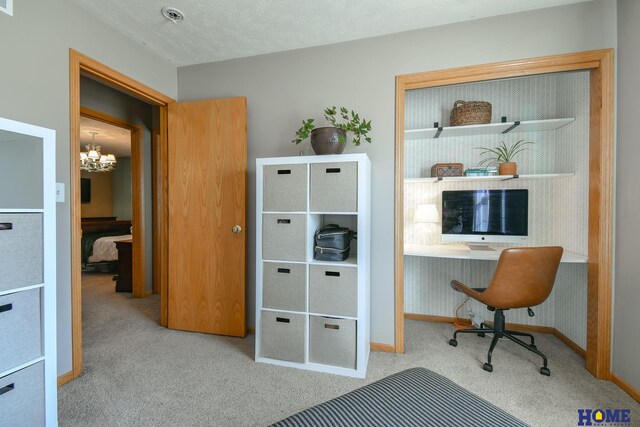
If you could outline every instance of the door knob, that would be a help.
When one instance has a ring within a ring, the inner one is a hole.
[[[237,234],[241,232],[242,231],[242,227],[239,225],[234,225],[232,228],[232,232]]]

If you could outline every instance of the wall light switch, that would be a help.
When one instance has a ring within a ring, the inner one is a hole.
[[[65,188],[64,183],[61,183],[57,182],[56,185],[56,202],[59,203],[63,203],[65,200]]]

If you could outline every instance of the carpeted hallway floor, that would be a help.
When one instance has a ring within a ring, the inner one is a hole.
[[[406,353],[402,355],[372,352],[366,381],[257,363],[253,361],[254,335],[240,339],[168,330],[159,326],[159,299],[157,295],[142,299],[132,299],[129,294],[116,294],[109,274],[90,273],[83,276],[83,354],[84,372],[81,377],[59,388],[59,421],[61,426],[191,426],[264,426],[297,412],[404,369],[420,366],[433,370],[533,426],[577,426],[577,408],[630,408],[632,425],[640,425],[640,405],[612,383],[594,379],[583,367],[584,361],[555,337],[542,334],[536,334],[536,345],[548,356],[551,378],[540,375],[538,357],[508,342],[500,342],[494,353],[492,374],[481,369],[490,340],[472,335],[459,337],[456,349],[447,344],[452,332],[450,325],[411,321],[406,322]]]

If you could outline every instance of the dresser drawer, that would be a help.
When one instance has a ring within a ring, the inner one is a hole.
[[[0,214],[0,291],[43,283],[43,264],[42,213],[26,213],[24,214]]]
[[[261,349],[260,353],[262,357],[301,363],[305,363],[305,344],[306,316],[302,314],[268,311],[262,311],[261,318]]]
[[[263,299],[262,306],[266,308],[294,311],[306,311],[306,264],[282,263],[277,263],[265,262],[263,265]]]
[[[0,427],[19,426],[43,426],[45,422],[44,405],[44,369],[43,362],[39,362],[35,364],[7,376],[0,378],[0,423]]]
[[[263,214],[263,234],[262,247],[263,251],[262,258],[266,260],[301,261],[306,261],[306,214]]]
[[[0,372],[10,369],[34,359],[42,355],[41,320],[41,289],[32,289],[0,296]]]
[[[320,163],[311,165],[310,196],[310,211],[315,212],[357,212],[357,162],[340,162],[336,163]]]
[[[307,189],[308,185],[307,164],[292,164],[290,165],[268,165],[263,167],[263,211],[307,211]]]
[[[309,279],[309,303],[310,311],[314,313],[342,316],[357,317],[357,268],[353,267],[342,267],[319,265],[311,265]]]
[[[349,319],[338,319],[326,317],[314,316],[310,316],[309,335],[309,362],[352,369],[356,369],[356,321]]]

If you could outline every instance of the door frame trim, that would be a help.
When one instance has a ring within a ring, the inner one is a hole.
[[[157,214],[159,221],[153,224],[154,237],[161,237],[153,244],[158,245],[158,251],[154,255],[154,263],[163,266],[166,273],[167,226],[166,185],[167,170],[166,157],[167,133],[167,106],[175,100],[150,87],[143,84],[73,49],[69,49],[70,153],[70,188],[71,272],[72,363],[71,379],[76,379],[82,372],[82,322],[81,299],[81,273],[80,250],[81,226],[80,185],[80,161],[76,151],[80,144],[80,75],[86,75],[148,103],[159,107],[160,113],[159,143],[162,149],[159,158],[153,156],[153,166],[154,181],[163,183],[162,188],[154,188],[154,207],[161,207]],[[161,306],[161,326],[167,326],[167,290],[166,274],[155,279],[160,282]],[[65,382],[70,380],[68,373],[62,375]]]
[[[587,333],[586,368],[597,378],[610,380],[612,258],[614,150],[614,70],[613,49],[598,50],[534,58],[405,75],[396,76],[395,191],[395,349],[398,353],[404,352],[404,193],[404,99],[406,90],[483,81],[512,77],[527,76],[567,71],[590,70],[589,198],[587,282]]]
[[[81,106],[80,111],[81,116],[129,130],[131,134],[130,141],[131,152],[132,204],[132,236],[133,243],[132,254],[132,297],[141,298],[146,296],[145,289],[146,278],[145,269],[146,260],[144,248],[146,229],[144,199],[144,154],[143,127],[117,117]],[[77,196],[76,192],[72,192],[73,197]]]

